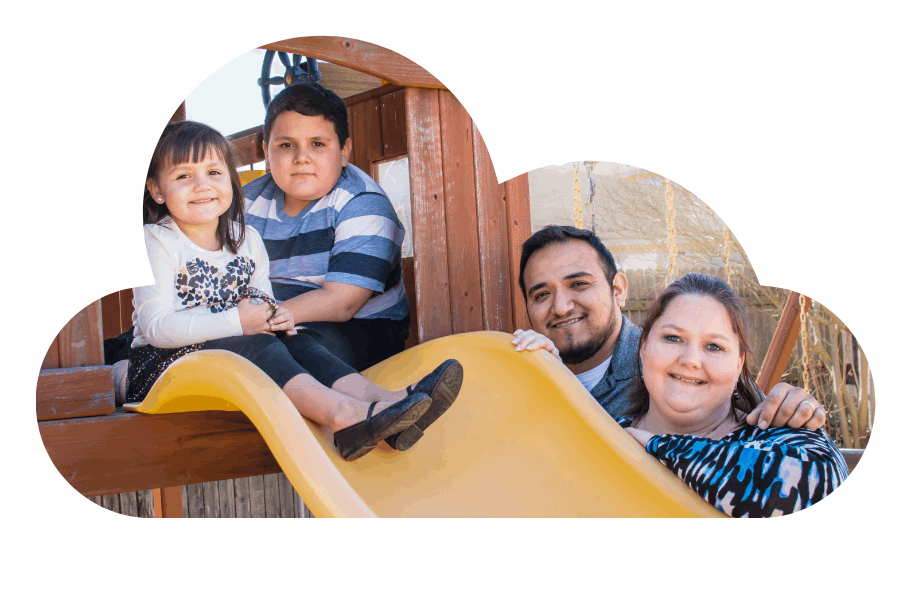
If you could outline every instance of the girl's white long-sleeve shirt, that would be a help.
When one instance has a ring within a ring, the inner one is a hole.
[[[247,226],[245,239],[235,255],[226,248],[216,251],[208,251],[191,242],[168,216],[161,223],[144,225],[145,243],[155,281],[152,285],[134,288],[133,311],[134,338],[133,348],[149,344],[161,348],[177,348],[214,339],[244,335],[236,305],[239,291],[248,286],[273,296],[269,276],[269,259],[263,242],[256,230]]]

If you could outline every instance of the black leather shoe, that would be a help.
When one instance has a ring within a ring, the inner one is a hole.
[[[426,393],[430,395],[432,402],[430,409],[411,426],[403,431],[386,438],[386,442],[392,447],[400,451],[405,451],[415,444],[423,435],[425,430],[445,412],[454,402],[461,388],[463,377],[463,367],[457,360],[451,359],[441,364],[431,373],[417,383],[414,391]],[[412,394],[412,387],[407,387],[407,393]]]
[[[342,456],[347,461],[353,461],[368,453],[378,445],[380,441],[392,434],[402,431],[416,422],[431,406],[431,399],[427,394],[416,390],[401,401],[394,404],[373,417],[373,411],[377,401],[370,404],[366,420],[357,423],[334,433],[334,443]]]

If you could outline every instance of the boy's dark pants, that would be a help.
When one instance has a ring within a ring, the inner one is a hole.
[[[308,346],[309,341],[298,339],[303,335],[311,338],[340,360],[359,371],[366,369],[404,350],[405,340],[408,336],[409,319],[398,321],[383,319],[353,319],[346,322],[314,322],[303,324],[303,330],[299,327],[297,336],[287,336],[282,333],[277,335],[294,358],[307,369]]]

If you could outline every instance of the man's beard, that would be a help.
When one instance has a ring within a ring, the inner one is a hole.
[[[601,331],[595,334],[588,340],[579,344],[573,343],[569,344],[564,348],[559,350],[561,359],[565,364],[574,365],[581,364],[594,356],[605,344],[610,338],[616,323],[616,319],[612,316],[607,324],[603,327]]]

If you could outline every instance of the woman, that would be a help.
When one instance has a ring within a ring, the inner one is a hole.
[[[617,421],[651,454],[659,459],[709,503],[732,517],[776,516],[801,510],[822,499],[836,488],[849,475],[843,457],[823,431],[791,428],[760,428],[746,424],[744,418],[763,398],[745,364],[752,354],[746,337],[747,315],[742,300],[724,281],[704,274],[688,274],[667,286],[648,312],[640,342],[642,381],[629,411]]]

